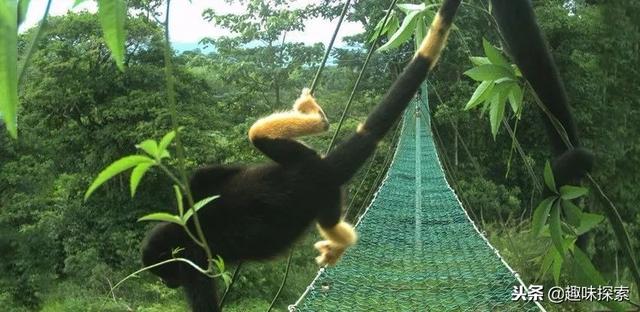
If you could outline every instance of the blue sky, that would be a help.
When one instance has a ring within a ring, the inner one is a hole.
[[[180,50],[190,47],[196,47],[199,40],[205,37],[217,37],[231,34],[227,31],[216,27],[202,19],[201,12],[208,8],[212,8],[220,13],[229,13],[242,12],[243,6],[236,4],[232,5],[222,1],[200,0],[194,0],[190,2],[186,0],[174,0],[171,4],[171,11],[170,32],[172,43]],[[313,19],[308,22],[304,33],[299,31],[288,33],[286,39],[290,42],[302,42],[309,44],[320,42],[328,44],[337,19],[332,21],[320,19]],[[32,0],[25,21],[19,30],[23,31],[36,25],[43,15],[48,0]],[[343,46],[342,38],[363,32],[362,24],[344,21],[336,41],[336,46]],[[74,0],[53,0],[50,14],[54,16],[63,15],[72,8]],[[94,13],[98,9],[95,1],[89,0],[73,9],[73,11],[87,10]],[[315,2],[311,0],[301,0],[296,2],[295,7]]]

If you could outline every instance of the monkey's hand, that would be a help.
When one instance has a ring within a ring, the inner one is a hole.
[[[340,244],[330,240],[323,240],[315,243],[314,248],[318,250],[320,254],[319,256],[315,258],[316,262],[321,266],[328,265],[335,265],[341,257],[344,252],[348,247],[348,245]]]
[[[304,88],[300,96],[295,102],[293,106],[293,109],[298,112],[305,114],[317,114],[321,116],[324,122],[328,125],[328,120],[324,112],[313,96],[310,93],[310,89]]]

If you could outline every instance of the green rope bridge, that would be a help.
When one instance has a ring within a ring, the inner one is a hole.
[[[514,286],[523,285],[520,279],[479,231],[466,213],[456,195],[446,181],[431,134],[428,112],[420,112],[419,100],[415,100],[415,108],[407,109],[403,122],[400,138],[393,161],[371,204],[357,222],[359,241],[355,246],[348,250],[337,266],[322,268],[307,290],[295,304],[288,306],[291,311],[545,311],[540,305],[532,302],[512,301],[511,296]]]

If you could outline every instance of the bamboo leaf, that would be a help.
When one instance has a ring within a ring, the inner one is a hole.
[[[511,64],[502,56],[501,52],[492,45],[484,38],[483,39],[483,47],[485,54],[492,64],[499,65],[507,67]]]
[[[466,71],[464,74],[474,80],[479,81],[485,81],[496,80],[502,78],[510,78],[515,80],[515,76],[509,68],[502,66],[491,64],[483,64]]]
[[[546,223],[549,213],[556,199],[555,197],[547,197],[542,201],[534,211],[532,222],[532,233],[534,237],[540,236],[543,228]]]
[[[105,182],[110,179],[114,176],[128,169],[143,163],[152,163],[155,161],[147,156],[135,155],[129,155],[131,156],[126,156],[114,162],[101,172],[99,174],[97,178],[93,182],[85,194],[84,198],[85,202],[93,192],[101,185]]]
[[[549,229],[550,231],[552,241],[556,249],[562,257],[566,253],[565,249],[561,226],[560,213],[560,206],[556,201],[552,207],[550,215]]]
[[[547,187],[552,191],[557,194],[558,192],[556,187],[552,169],[549,161],[546,161],[544,171],[544,181]]]
[[[17,138],[17,111],[18,107],[17,62],[17,1],[0,1],[0,117],[2,117],[9,133],[14,139]]]
[[[110,50],[118,68],[122,71],[124,70],[125,38],[126,36],[125,30],[126,10],[125,0],[98,0],[98,13],[105,41]]]
[[[142,178],[148,170],[150,167],[154,165],[154,163],[143,163],[138,165],[132,170],[132,171],[130,179],[130,185],[131,197],[134,197],[137,188]]]
[[[494,85],[494,82],[490,81],[482,81],[476,89],[473,94],[469,101],[465,106],[464,110],[468,110],[477,106],[483,102],[490,95]]]
[[[175,215],[163,212],[156,212],[158,213],[153,213],[146,215],[142,217],[137,220],[138,222],[143,221],[157,221],[175,223],[175,224],[184,225],[181,218]]]
[[[391,37],[386,44],[377,49],[380,51],[385,51],[399,46],[405,42],[410,38],[414,31],[418,16],[420,16],[420,11],[411,11],[404,19],[400,27]]]
[[[560,193],[562,198],[566,200],[569,200],[577,198],[582,196],[588,193],[588,189],[583,187],[573,186],[570,185],[560,186]]]

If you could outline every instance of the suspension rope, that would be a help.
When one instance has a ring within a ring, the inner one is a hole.
[[[326,62],[329,56],[338,33],[341,27],[343,20],[346,15],[351,0],[346,0],[344,5],[340,16],[334,31],[332,37],[326,50],[320,65],[317,71],[313,81],[310,88],[310,93],[313,94],[317,86],[317,84],[326,64]]]
[[[351,92],[348,100],[343,111],[337,127],[334,133],[326,152],[327,153],[332,149],[336,141],[338,135],[340,131],[351,105],[358,87],[362,79],[371,57],[379,40],[381,36],[385,26],[397,1],[398,0],[393,0],[390,5],[383,20],[382,24],[376,36],[374,41],[370,47],[368,53],[354,85]]]

